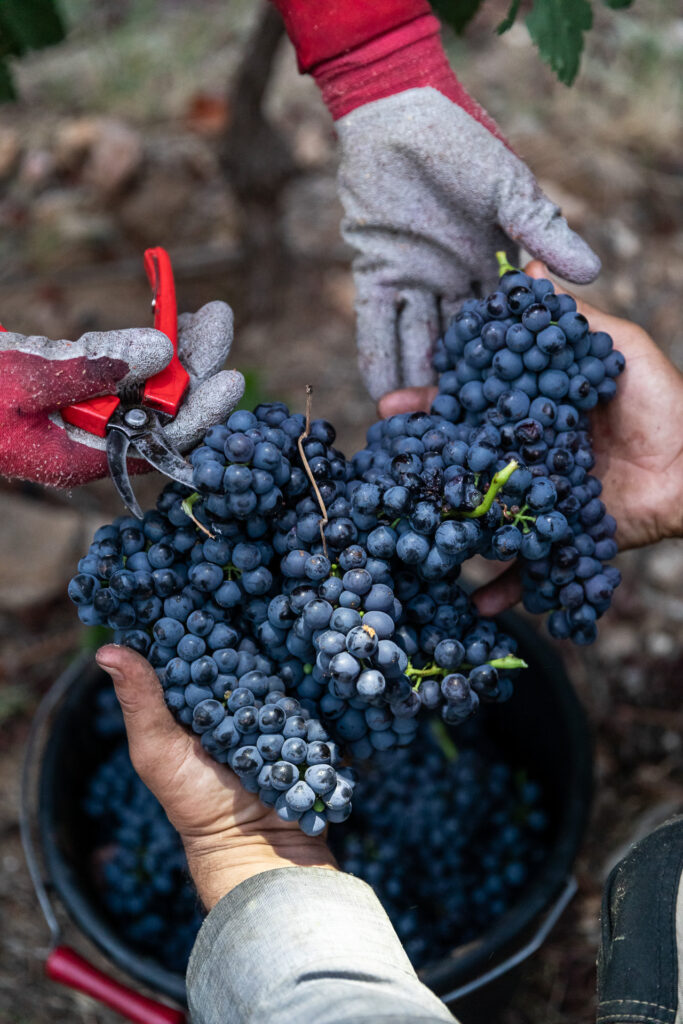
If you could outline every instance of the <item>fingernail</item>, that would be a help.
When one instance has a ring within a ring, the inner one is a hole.
[[[98,665],[113,678],[119,678],[121,674],[117,666],[108,662],[106,651],[98,650],[95,655],[95,659]],[[118,645],[110,645],[113,646],[120,646]]]

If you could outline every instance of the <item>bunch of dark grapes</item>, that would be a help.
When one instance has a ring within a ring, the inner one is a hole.
[[[446,723],[456,724],[472,716],[481,699],[491,701],[506,700],[513,690],[508,672],[524,664],[513,656],[516,648],[513,638],[499,634],[494,623],[479,620],[471,602],[457,584],[429,583],[403,569],[396,580],[388,573],[393,564],[368,555],[368,551],[378,552],[371,539],[360,536],[363,543],[344,548],[333,565],[322,554],[308,555],[302,550],[291,551],[282,561],[283,592],[271,601],[268,613],[271,626],[286,635],[285,649],[302,660],[304,677],[296,689],[300,698],[320,714],[334,738],[355,758],[364,759],[378,751],[411,743],[417,729],[416,717],[422,708],[440,711]],[[387,582],[373,582],[379,576]]]
[[[612,593],[621,580],[618,569],[605,564],[617,554],[616,523],[600,499],[602,484],[590,473],[595,461],[590,438],[588,414],[596,405],[610,401],[616,395],[616,380],[626,361],[605,332],[592,330],[571,296],[556,294],[549,280],[537,280],[504,265],[498,292],[480,300],[467,300],[437,345],[434,362],[439,374],[439,394],[431,410],[458,426],[462,440],[495,452],[494,470],[513,461],[519,466],[502,489],[503,521],[491,538],[490,558],[521,558],[525,607],[535,613],[550,612],[548,627],[553,636],[588,645],[597,637],[596,621],[610,605]]]
[[[204,445],[192,452],[197,492],[170,483],[141,522],[125,515],[99,530],[68,589],[83,622],[112,627],[115,641],[131,646],[150,660],[164,688],[167,705],[183,724],[196,732],[208,753],[232,768],[248,788],[310,835],[318,835],[328,822],[342,822],[351,812],[354,777],[341,767],[344,756],[361,759],[413,740],[420,709],[438,710],[446,722],[455,724],[470,718],[481,700],[505,700],[511,693],[510,671],[521,666],[512,639],[499,635],[494,623],[480,621],[465,593],[456,584],[457,564],[443,580],[400,555],[404,530],[381,511],[358,507],[367,484],[354,479],[355,468],[333,447],[334,431],[328,422],[293,416],[280,403],[234,413],[225,425],[210,429]]]
[[[97,712],[93,727],[104,738],[120,737],[120,742],[99,766],[87,784],[83,810],[92,823],[94,837],[90,860],[93,883],[105,909],[115,921],[122,934],[137,947],[158,959],[168,970],[184,972],[202,919],[195,894],[189,882],[185,855],[179,835],[169,822],[161,806],[135,773],[125,744],[123,720],[113,690],[109,688],[98,693]]]
[[[350,815],[355,777],[341,765],[407,745],[416,737],[420,711],[437,711],[448,726],[468,720],[482,701],[502,702],[512,695],[512,672],[523,666],[512,640],[480,616],[458,582],[461,565],[474,555],[521,562],[525,605],[530,612],[549,612],[550,633],[585,645],[595,639],[597,618],[606,610],[620,573],[605,563],[616,554],[615,523],[599,499],[601,484],[594,476],[587,413],[597,402],[612,399],[623,360],[604,332],[592,332],[570,297],[555,294],[550,283],[507,269],[496,294],[465,303],[436,349],[441,388],[430,411],[398,415],[370,427],[367,446],[349,462],[334,445],[335,431],[329,422],[293,414],[280,402],[234,412],[225,424],[212,427],[192,456],[195,491],[170,483],[141,522],[124,516],[99,529],[68,590],[84,623],[109,625],[116,639],[145,655],[157,671],[170,709],[218,761],[229,764],[245,786],[313,836]]]
[[[356,787],[357,810],[346,824],[332,832],[329,841],[342,869],[362,878],[376,890],[413,964],[418,968],[450,954],[454,947],[479,937],[511,904],[544,857],[547,823],[539,786],[511,770],[482,731],[467,725],[459,734],[458,754],[440,732],[439,719],[421,722],[416,744],[383,754],[367,766]]]

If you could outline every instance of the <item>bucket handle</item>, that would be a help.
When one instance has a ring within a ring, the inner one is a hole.
[[[545,941],[569,903],[579,889],[575,876],[570,876],[555,903],[543,919],[536,932],[526,945],[506,959],[477,978],[444,995],[438,996],[444,1003],[448,1004],[471,994],[516,967],[537,951]]]
[[[20,809],[19,818],[21,839],[28,868],[37,898],[51,934],[52,948],[45,963],[45,973],[50,979],[82,992],[108,1006],[135,1024],[186,1024],[186,1013],[144,996],[120,983],[95,967],[74,950],[60,943],[61,930],[47,891],[32,835],[32,774],[38,759],[38,748],[43,729],[55,708],[92,659],[90,652],[84,652],[74,660],[54,683],[43,698],[34,716],[27,739],[22,768]]]
[[[59,945],[50,952],[45,965],[45,973],[50,979],[82,992],[114,1010],[135,1024],[184,1024],[186,1018],[184,1012],[171,1008],[149,998],[123,985],[96,968],[70,947]]]

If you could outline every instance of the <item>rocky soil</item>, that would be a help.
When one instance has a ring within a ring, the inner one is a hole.
[[[281,45],[267,95],[266,111],[285,143],[294,168],[281,189],[261,210],[226,182],[219,153],[236,115],[234,98],[225,98],[255,16],[255,4],[205,0],[189,5],[172,0],[87,3],[71,0],[65,6],[74,28],[64,45],[32,57],[17,69],[21,102],[0,109],[0,321],[15,330],[71,338],[82,331],[149,322],[148,297],[140,257],[145,245],[165,244],[174,258],[181,308],[193,309],[209,299],[223,298],[236,308],[237,338],[229,363],[247,371],[250,401],[276,396],[302,408],[306,381],[315,384],[315,411],[336,422],[342,449],[355,450],[374,414],[355,367],[350,257],[338,236],[334,131],[311,82],[298,76],[289,45]],[[600,280],[582,291],[594,304],[640,321],[679,367],[683,365],[680,284],[683,279],[683,175],[681,123],[683,28],[674,0],[642,0],[631,13],[599,12],[580,78],[571,91],[556,83],[534,54],[522,26],[500,39],[492,31],[505,5],[492,1],[462,40],[448,40],[453,62],[465,83],[500,122],[518,152],[604,260]],[[593,1019],[601,885],[606,873],[628,843],[683,805],[682,699],[683,541],[620,555],[624,581],[594,647],[579,651],[559,645],[594,728],[597,790],[592,821],[576,868],[580,892],[543,949],[530,963],[502,1024],[586,1024]],[[0,560],[0,1022],[43,1024],[57,1020],[109,1024],[120,1019],[84,997],[61,990],[41,976],[47,933],[37,907],[20,851],[17,820],[19,767],[30,718],[41,696],[85,640],[65,596],[65,581],[94,527],[120,511],[106,480],[68,495],[48,494],[33,486],[1,485]],[[142,501],[152,501],[160,480],[135,481]],[[65,921],[68,940],[92,954],[86,941]]]

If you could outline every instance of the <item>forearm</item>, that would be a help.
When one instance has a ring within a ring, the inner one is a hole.
[[[418,980],[387,917],[369,886],[347,874],[313,868],[289,868],[261,873],[238,886],[212,910],[201,929],[191,957],[187,975],[188,1003],[195,1024],[241,1024],[247,1020],[283,1024],[367,1024],[390,1019],[394,1024],[454,1022],[447,1008]]]

